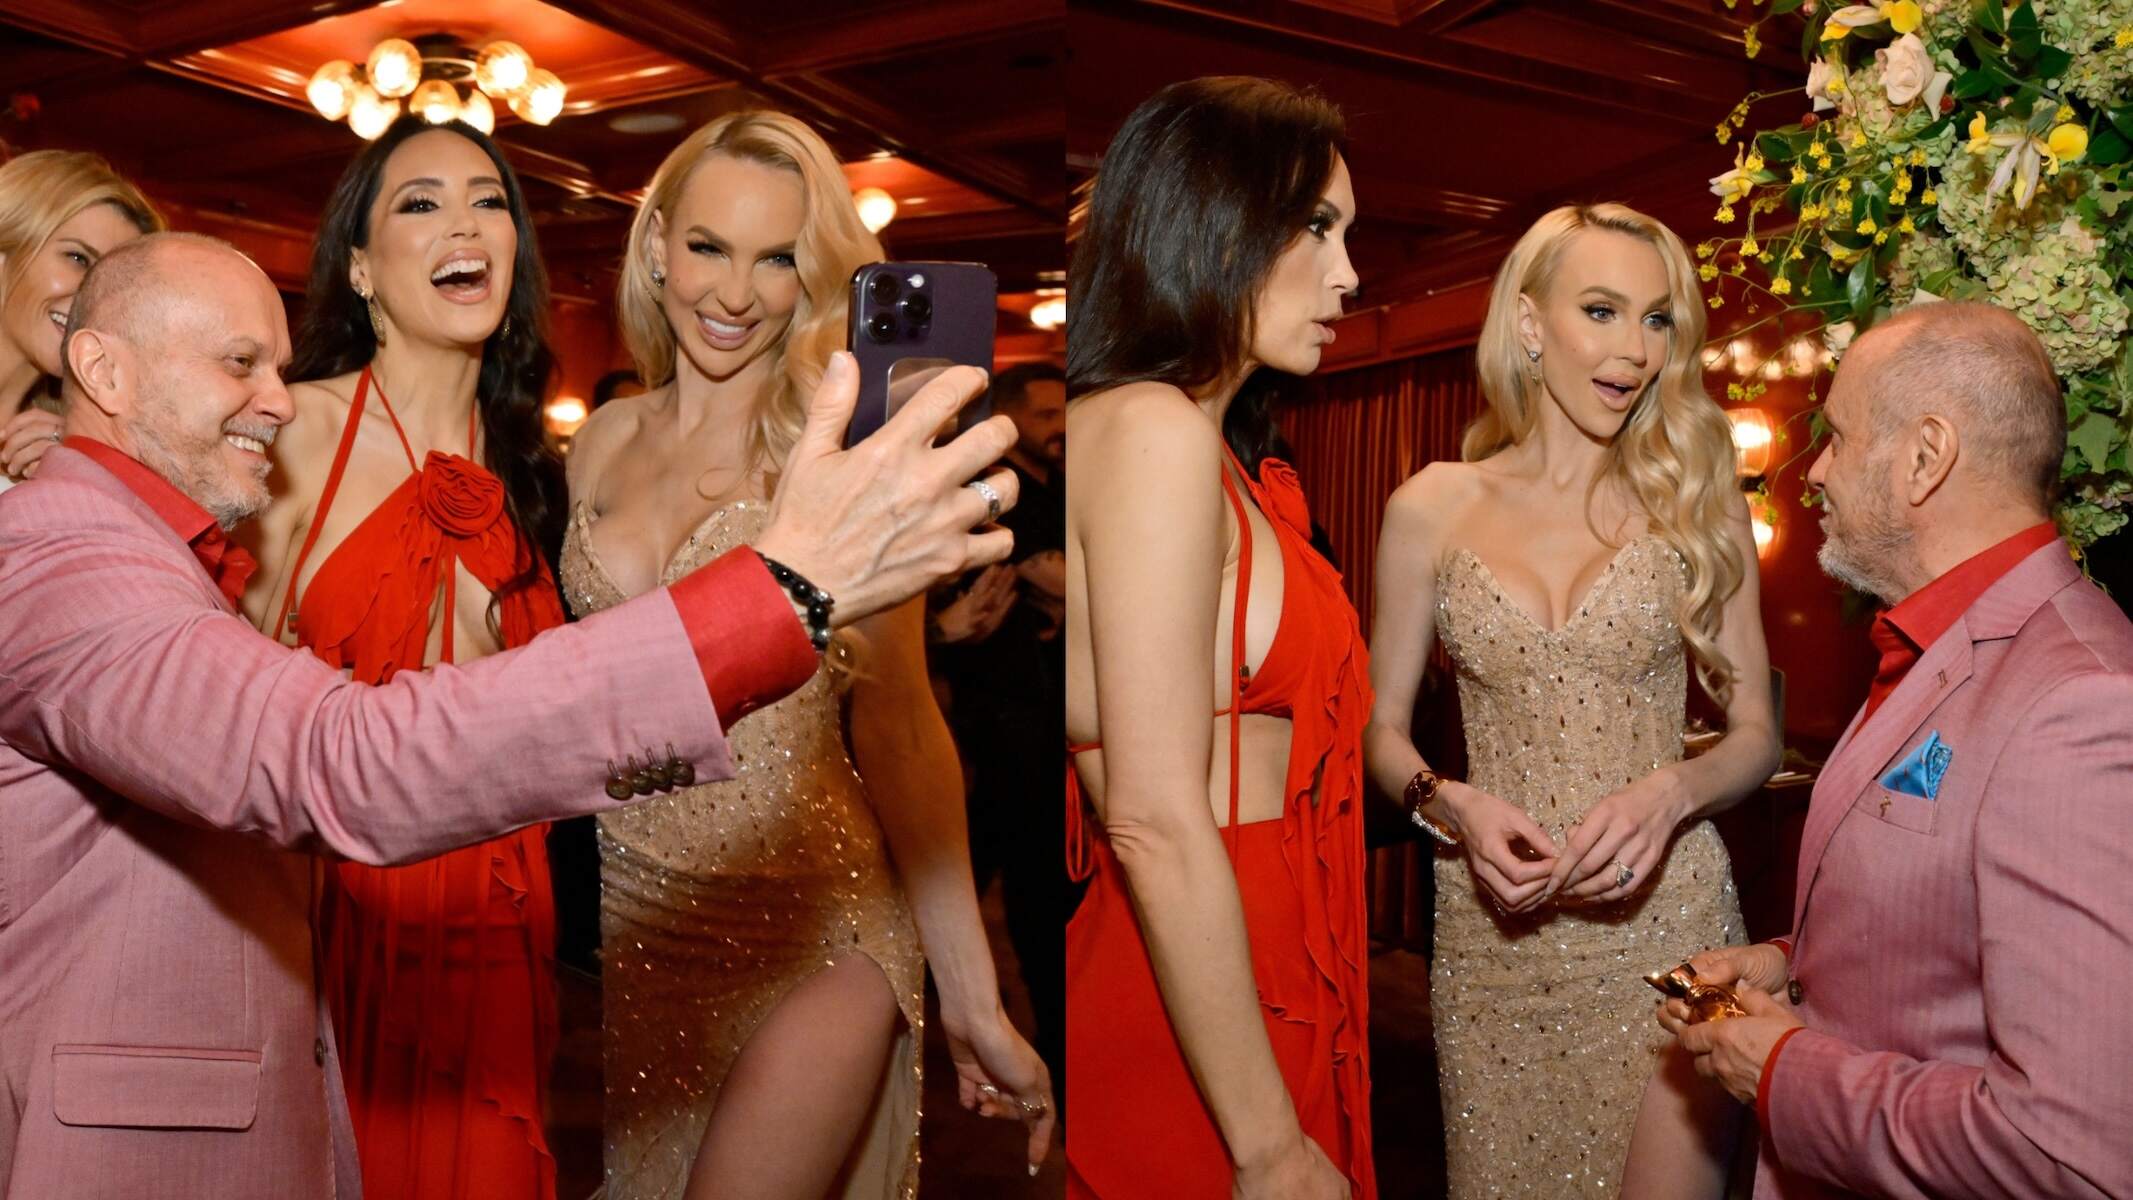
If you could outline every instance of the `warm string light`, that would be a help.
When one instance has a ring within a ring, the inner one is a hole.
[[[866,187],[853,194],[853,198],[861,222],[870,233],[878,233],[895,218],[898,208],[896,200],[886,191],[877,187]]]
[[[1047,331],[1056,330],[1065,324],[1067,316],[1066,291],[1062,288],[1040,288],[1036,293],[1039,299],[1029,312],[1028,319],[1034,327]]]
[[[377,138],[400,114],[404,97],[408,111],[435,125],[460,120],[487,134],[495,130],[495,101],[502,101],[517,117],[533,124],[548,125],[562,112],[567,94],[565,83],[551,71],[537,67],[523,48],[509,41],[490,41],[469,60],[449,56],[426,58],[413,42],[393,37],[376,44],[361,67],[348,60],[334,60],[319,67],[306,86],[306,97],[322,118],[345,121],[365,140]],[[463,92],[456,81],[471,78],[472,85]]]

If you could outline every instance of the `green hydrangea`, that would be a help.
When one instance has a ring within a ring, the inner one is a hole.
[[[2133,82],[2133,46],[2119,47],[2116,43],[2117,32],[2133,28],[2133,0],[2060,0],[2036,5],[2040,26],[2047,42],[2068,51],[2074,57],[2061,82],[2065,92],[2105,108],[2123,102],[2129,82]]]
[[[2131,315],[2101,254],[2101,240],[2084,226],[2071,207],[2082,181],[2076,172],[2042,182],[2027,210],[2019,210],[2003,195],[1996,200],[1985,195],[1996,159],[1991,154],[1954,154],[1943,170],[1938,192],[1940,221],[1993,302],[2016,313],[2040,336],[2061,375],[2074,375],[2115,359]]]

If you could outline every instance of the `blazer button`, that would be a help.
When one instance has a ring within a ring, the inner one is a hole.
[[[314,1043],[314,1060],[316,1065],[323,1066],[326,1060],[326,1046],[322,1039],[316,1039]]]
[[[1797,1005],[1802,1002],[1804,994],[1803,985],[1799,979],[1795,978],[1788,983],[1787,991],[1788,999],[1792,1004]]]
[[[605,786],[606,794],[612,799],[619,801],[629,800],[634,792],[631,783],[618,774],[610,777]]]
[[[683,787],[692,786],[695,781],[695,772],[692,763],[677,758],[670,760],[670,772],[676,786]]]

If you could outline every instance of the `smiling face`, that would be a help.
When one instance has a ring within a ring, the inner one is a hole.
[[[1344,240],[1355,217],[1355,200],[1346,162],[1337,155],[1326,189],[1305,228],[1277,259],[1256,297],[1250,354],[1252,361],[1291,374],[1308,374],[1318,368],[1324,346],[1335,340],[1331,324],[1341,316],[1343,299],[1358,285]]]
[[[662,308],[687,364],[704,377],[723,380],[760,361],[785,337],[803,295],[795,254],[806,220],[805,185],[796,171],[716,152],[704,158],[687,179],[671,211],[655,218],[649,241],[653,266],[666,277],[661,293]]]
[[[1824,540],[1817,557],[1825,572],[1847,585],[1894,605],[1909,592],[1904,583],[1913,551],[1913,535],[1901,519],[1905,507],[1895,489],[1893,466],[1904,450],[1899,437],[1885,435],[1873,413],[1877,340],[1870,335],[1852,347],[1835,377],[1823,415],[1831,435],[1808,473],[1808,482],[1821,490]]]
[[[368,221],[368,245],[351,250],[350,282],[358,292],[373,292],[388,327],[387,345],[395,334],[448,345],[471,346],[485,342],[502,324],[511,289],[518,238],[499,170],[478,145],[457,134],[440,129],[413,136],[387,156]]]
[[[1541,296],[1520,295],[1519,340],[1532,369],[1537,369],[1547,394],[1582,432],[1605,441],[1618,433],[1640,396],[1666,363],[1673,328],[1668,274],[1659,250],[1643,239],[1615,230],[1588,228],[1571,235]]]
[[[22,276],[7,287],[4,304],[0,304],[0,336],[17,346],[41,373],[54,376],[61,374],[61,339],[75,293],[89,268],[110,250],[141,235],[139,227],[117,205],[97,202],[60,224],[43,245],[33,252]],[[0,259],[0,271],[15,266]]]

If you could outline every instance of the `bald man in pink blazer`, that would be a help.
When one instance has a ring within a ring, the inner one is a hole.
[[[290,1200],[359,1195],[360,1181],[329,1021],[315,982],[311,922],[315,854],[386,864],[418,859],[538,821],[602,811],[664,784],[617,764],[679,761],[705,779],[732,775],[721,724],[800,685],[819,662],[794,606],[754,551],[735,551],[676,584],[516,649],[367,686],[256,633],[232,609],[220,526],[207,507],[247,493],[250,459],[223,453],[216,430],[273,432],[291,413],[273,363],[287,358],[287,333],[271,283],[239,255],[201,239],[159,234],[113,251],[82,286],[69,336],[69,436],[31,481],[0,496],[0,1198]],[[808,571],[857,616],[913,595],[954,559],[1004,557],[1006,539],[969,540],[985,504],[956,485],[951,458],[987,462],[1012,442],[1012,427],[992,421],[977,442],[928,450],[930,436],[982,379],[942,380],[904,430],[849,455],[835,450],[857,376],[843,361],[829,372],[814,417],[786,475],[785,537],[825,538]],[[150,293],[206,308],[160,334],[105,306]],[[142,464],[141,431],[153,417],[163,458],[193,446],[184,491]],[[166,370],[179,416],[140,401],[146,374]],[[212,350],[231,337],[270,369],[230,372]],[[879,489],[910,509],[885,523]]]
[[[1676,1029],[1701,1068],[1756,1108],[1762,1136],[1755,1195],[1761,1200],[1841,1196],[2106,1200],[2133,1196],[2133,948],[2133,623],[2079,571],[2049,520],[2046,488],[2060,462],[2064,417],[2049,359],[2016,318],[1982,305],[1927,304],[1873,330],[1849,351],[1828,405],[1837,438],[1811,473],[1832,504],[1822,562],[1835,575],[1891,604],[1873,631],[1882,660],[1872,695],[1825,767],[1807,815],[1789,943],[1698,955],[1698,972],[1740,980],[1751,1016]]]

